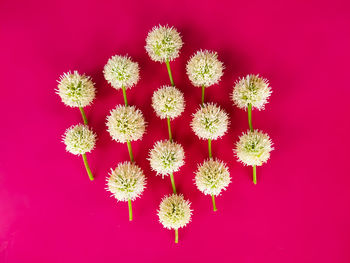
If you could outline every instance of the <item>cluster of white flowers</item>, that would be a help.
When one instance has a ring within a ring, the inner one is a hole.
[[[133,141],[141,139],[145,132],[145,128],[146,124],[143,115],[141,111],[133,106],[129,106],[117,105],[117,107],[111,111],[109,116],[107,118],[107,123],[108,131],[113,139],[119,142],[124,143],[128,141]]]
[[[267,103],[272,91],[267,80],[263,78],[259,77],[259,75],[247,75],[246,77],[238,80],[235,84],[232,95],[232,99],[234,103],[238,108],[245,109],[248,107],[248,104],[251,104],[253,108],[255,108],[259,110],[264,109],[264,105]]]
[[[257,165],[255,166],[260,166],[267,161],[270,157],[270,152],[273,150],[271,138],[266,134],[258,130],[248,131],[240,136],[239,140],[236,144],[236,148],[235,151],[236,155],[241,162],[246,165],[252,166]]]
[[[115,55],[109,59],[103,70],[104,76],[107,81],[112,87],[116,89],[120,89],[123,87],[127,89],[135,85],[139,80],[139,67],[137,62],[133,62],[129,56],[123,56]]]
[[[66,146],[66,150],[71,153],[77,155],[85,154],[86,152],[90,152],[95,147],[96,139],[96,135],[87,125],[77,124],[79,125],[74,125],[67,129],[63,137],[63,142],[64,142]]]
[[[74,73],[69,72],[64,74],[60,76],[58,87],[57,86],[56,92],[60,97],[63,103],[71,107],[84,107],[90,105],[95,98],[96,92],[94,85],[90,77],[84,75],[80,75],[77,71],[72,72]]]
[[[154,26],[148,34],[146,40],[146,44],[145,48],[150,57],[153,61],[162,62],[171,61],[179,56],[179,52],[183,44],[181,37],[179,33],[175,28],[167,26]]]
[[[181,145],[177,143],[167,140],[164,141],[160,141],[156,142],[154,146],[149,155],[149,159],[152,170],[156,171],[158,176],[158,174],[163,176],[168,175],[171,173],[178,171],[180,167],[184,164],[184,151]]]
[[[111,192],[112,194],[117,200],[122,201],[134,200],[141,195],[145,188],[146,183],[146,179],[140,167],[132,163],[128,162],[124,162],[119,164],[115,169],[111,169],[110,177],[107,180],[107,190]]]
[[[227,165],[222,161],[211,157],[211,140],[216,140],[227,133],[229,122],[229,116],[221,107],[214,103],[204,103],[205,88],[218,83],[223,75],[224,65],[218,58],[217,52],[205,50],[199,50],[187,61],[186,72],[193,86],[202,87],[202,105],[193,115],[191,126],[194,133],[201,139],[208,140],[210,158],[198,165],[194,180],[197,187],[203,194],[212,196],[213,210],[216,211],[215,196],[219,196],[231,184],[231,178]],[[139,64],[127,56],[116,55],[109,58],[103,70],[104,77],[109,84],[117,90],[122,89],[126,106],[118,105],[111,111],[106,120],[107,129],[114,141],[122,143],[139,140],[143,137],[147,125],[141,111],[133,106],[127,106],[126,94],[124,89],[129,89],[136,85],[140,79],[139,72]],[[170,120],[183,114],[185,107],[184,94],[178,89],[174,85],[169,63],[178,57],[183,44],[180,33],[173,27],[159,25],[154,27],[147,35],[145,48],[150,58],[155,62],[167,63],[169,77],[173,86],[163,86],[154,92],[152,98],[152,106],[157,116],[162,119],[168,119],[169,135],[171,139]],[[132,220],[132,211],[131,202],[141,196],[146,187],[146,178],[141,168],[133,162],[120,162],[115,169],[111,169],[105,188],[119,201],[129,202],[129,219]],[[241,135],[234,150],[237,159],[245,165],[254,166],[253,173],[253,182],[256,183],[256,166],[260,166],[268,161],[271,151],[275,149],[269,135],[258,130],[253,131],[251,121],[251,112],[249,112],[249,125],[251,129]],[[89,76],[81,75],[75,71],[65,73],[59,77],[56,93],[60,96],[63,103],[71,107],[80,107],[84,122],[87,123],[86,116],[82,108],[91,104],[95,98],[96,92],[93,82]],[[244,110],[253,108],[263,110],[272,92],[268,80],[256,75],[251,74],[236,81],[231,96],[233,103],[239,108]],[[163,177],[178,171],[184,164],[185,155],[183,147],[170,139],[156,142],[150,151],[148,158],[152,170]],[[178,241],[178,229],[187,225],[191,220],[192,214],[191,203],[180,194],[171,194],[163,198],[157,211],[160,223],[166,228],[175,230],[175,242]],[[89,167],[85,153],[92,151],[95,147],[97,135],[87,125],[79,124],[68,128],[63,136],[63,141],[68,152],[77,155],[83,155],[85,167],[91,180],[93,176]],[[128,142],[129,156],[133,160],[132,151]],[[173,191],[177,191],[171,175]]]
[[[223,189],[224,191],[231,181],[231,178],[226,164],[221,161],[217,160],[210,159],[202,163],[198,168],[196,173],[195,182],[198,189],[206,195],[212,195],[216,196],[220,194]]]
[[[164,197],[161,203],[158,211],[159,221],[165,228],[170,229],[177,229],[181,228],[185,226],[189,223],[191,219],[192,211],[190,207],[190,202],[184,199],[183,195],[172,194],[172,195]]]
[[[227,113],[214,103],[207,103],[196,112],[193,116],[191,124],[192,129],[197,136],[202,139],[209,139],[214,140],[224,135],[227,131],[229,122]]]
[[[184,110],[185,105],[183,93],[175,87],[171,86],[164,86],[154,92],[152,99],[152,106],[158,116],[162,119],[168,118],[168,117],[172,119],[177,117],[181,115]]]
[[[208,87],[216,83],[218,83],[223,74],[223,70],[224,68],[223,63],[219,61],[217,57],[218,57],[216,52],[212,52],[207,50],[200,50],[195,54],[191,57],[186,66],[187,74],[190,80],[194,86],[200,87],[205,86],[203,87]]]

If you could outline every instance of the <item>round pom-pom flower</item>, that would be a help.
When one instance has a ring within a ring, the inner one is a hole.
[[[231,180],[230,174],[226,165],[226,164],[221,161],[217,160],[209,159],[201,164],[198,168],[195,178],[195,183],[198,189],[206,195],[218,196],[223,190],[226,190],[226,187],[230,184]]]
[[[107,190],[119,201],[128,201],[129,209],[129,219],[131,222],[133,218],[132,213],[132,201],[139,197],[143,192],[145,188],[146,183],[146,179],[140,167],[130,162],[125,162],[119,164],[116,168],[111,170],[110,176],[107,180]]]
[[[77,124],[79,125],[74,125],[67,129],[64,135],[63,142],[65,143],[67,151],[75,155],[81,155],[91,151],[95,146],[96,139],[96,135],[87,125]]]
[[[115,55],[110,58],[104,68],[103,72],[105,78],[110,85],[114,88],[118,90],[123,88],[127,89],[132,87],[138,82],[139,78],[139,67],[137,62],[133,62],[128,56],[123,56]]]
[[[58,86],[56,92],[60,97],[63,103],[71,107],[84,107],[90,105],[95,98],[96,92],[94,85],[90,77],[84,75],[80,75],[77,71],[72,72],[74,73],[69,72],[62,75],[60,77]]]
[[[160,141],[156,142],[154,146],[149,155],[149,159],[152,170],[156,171],[159,175],[165,176],[173,173],[174,172],[178,171],[180,167],[184,164],[184,151],[181,145],[177,143],[173,142],[169,140]]]
[[[86,153],[91,151],[95,147],[96,139],[96,135],[87,125],[77,124],[79,125],[74,125],[67,129],[63,137],[63,141],[66,146],[66,150],[71,153],[77,155],[82,155],[85,167],[88,174],[90,180],[94,180],[94,178],[91,171],[87,160]]]
[[[203,105],[193,116],[191,124],[192,129],[197,136],[202,139],[214,140],[224,135],[227,131],[229,122],[228,118],[228,114],[218,106],[213,103],[208,103]]]
[[[184,199],[183,195],[172,194],[172,195],[164,197],[160,205],[158,212],[159,219],[160,223],[165,227],[163,228],[171,229],[175,229],[175,243],[178,243],[178,229],[184,227],[189,223],[191,219],[192,211],[190,207],[190,202]]]
[[[186,66],[187,74],[190,80],[194,86],[201,87],[208,87],[216,83],[218,83],[223,74],[223,70],[224,68],[223,63],[218,60],[218,56],[216,52],[212,52],[207,50],[200,50],[195,54],[191,57]]]
[[[176,88],[172,86],[164,86],[159,89],[153,93],[152,100],[152,106],[158,116],[162,119],[169,118],[173,119],[181,115],[184,110],[185,104],[184,100],[184,96],[182,92]]]
[[[141,139],[145,132],[145,128],[146,124],[143,115],[141,111],[133,106],[127,106],[117,105],[117,107],[111,111],[109,116],[107,118],[107,123],[108,131],[113,139],[119,142],[124,143],[128,141],[133,141]]]
[[[267,103],[272,91],[267,80],[263,78],[258,75],[247,75],[246,77],[241,79],[236,82],[233,91],[232,95],[232,99],[235,105],[239,108],[243,109],[247,109],[250,104],[254,108],[260,110],[264,109],[264,105]]]
[[[153,61],[162,62],[168,62],[173,60],[179,56],[179,52],[183,44],[183,42],[179,33],[174,27],[164,26],[154,26],[148,34],[146,40],[146,44],[145,48],[148,54]]]
[[[236,144],[235,152],[238,159],[244,164],[250,166],[260,166],[267,161],[270,157],[270,152],[273,150],[271,138],[267,134],[257,130],[252,131],[248,131],[240,136],[239,140]]]
[[[123,201],[134,200],[140,196],[145,189],[146,181],[144,174],[140,167],[130,162],[124,162],[119,164],[116,168],[111,170],[110,176],[107,180],[108,191],[112,193],[115,198],[119,201]]]

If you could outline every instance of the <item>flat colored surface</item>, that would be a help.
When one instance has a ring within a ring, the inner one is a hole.
[[[225,2],[193,1],[146,1],[135,3],[131,1],[18,1],[1,0],[0,5],[0,85],[1,89],[0,170],[0,262],[262,262],[350,262],[350,216],[349,173],[346,165],[349,159],[349,104],[350,18],[348,1],[229,1]],[[156,214],[161,198],[172,191],[169,178],[155,177],[146,158],[154,142],[167,137],[166,123],[155,116],[150,106],[152,91],[169,82],[165,65],[152,62],[144,50],[147,31],[159,23],[173,25],[181,32],[185,43],[180,58],[171,64],[175,82],[184,93],[187,105],[185,113],[172,123],[174,136],[186,149],[186,164],[175,176],[178,190],[191,200],[194,211],[192,222],[180,232],[180,244],[174,245],[174,232],[162,228]],[[115,54],[128,54],[141,65],[141,80],[128,94],[129,102],[142,110],[149,124],[144,140],[133,143],[135,159],[147,175],[148,187],[141,198],[134,202],[134,222],[128,222],[127,204],[116,202],[105,190],[105,181],[110,169],[128,158],[127,146],[112,141],[106,130],[105,119],[111,109],[123,102],[122,93],[111,88],[103,78],[102,70],[109,57]],[[198,49],[216,50],[227,68],[220,84],[207,88],[206,99],[220,104],[230,115],[231,122],[228,135],[213,143],[213,155],[228,163],[234,181],[217,201],[218,211],[213,213],[210,197],[202,195],[193,184],[194,172],[198,163],[207,157],[207,144],[195,137],[188,124],[200,101],[200,90],[191,85],[185,73],[185,62]],[[239,135],[248,127],[246,113],[233,106],[229,97],[234,81],[249,73],[258,73],[270,80],[273,94],[265,111],[253,112],[253,125],[270,134],[276,148],[267,164],[258,169],[258,186],[252,185],[250,169],[239,164],[233,156],[232,149]],[[79,111],[64,106],[54,91],[59,75],[69,70],[77,70],[92,77],[98,91],[96,102],[86,109],[89,122],[98,135],[97,149],[88,158],[96,179],[90,183],[81,159],[66,152],[61,137],[67,127],[82,121]]]

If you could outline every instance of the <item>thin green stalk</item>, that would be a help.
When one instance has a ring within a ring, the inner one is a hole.
[[[178,243],[178,229],[175,229],[175,243]]]
[[[127,140],[127,145],[130,158],[130,161],[133,162],[134,162],[134,158],[133,156],[131,144],[129,140]],[[125,106],[128,106],[127,96],[126,94],[126,90],[124,86],[122,86],[123,96],[125,104]]]
[[[125,105],[126,106],[128,106],[127,95],[126,94],[126,90],[123,84],[122,88],[123,94]]]
[[[176,244],[179,243],[179,229],[175,229],[175,242]]]
[[[165,62],[166,64],[169,77],[170,81],[172,86],[175,86],[174,81],[173,79],[171,70],[169,60],[166,60]],[[171,126],[170,119],[171,118],[167,117],[167,123],[168,127],[169,139],[170,141],[174,140],[172,138]],[[171,173],[170,176],[171,181],[172,185],[172,188],[175,195],[176,193],[176,188],[173,173]],[[175,243],[179,242],[178,241],[178,233],[176,229],[175,231]]]
[[[201,99],[202,103],[202,107],[204,105],[205,91],[205,87],[203,84],[202,89],[202,101]]]
[[[211,139],[208,139],[208,147],[209,157],[211,160],[212,156],[212,152]]]
[[[165,61],[166,64],[169,77],[170,81],[172,86],[175,86],[172,75],[170,65],[168,60]]]
[[[177,194],[175,183],[173,173],[170,173],[170,177],[173,191],[174,194]]]
[[[256,165],[254,165],[253,168],[253,183],[256,184],[257,184],[256,169]]]
[[[217,211],[217,209],[215,201],[215,197],[213,194],[212,196],[213,210],[213,211]]]
[[[88,124],[87,118],[84,111],[82,107],[79,107],[83,120],[85,125],[89,125]]]
[[[248,107],[248,120],[250,131],[253,131],[252,120],[252,106],[249,102]]]
[[[168,130],[169,136],[169,140],[172,141],[172,135],[171,128],[170,119],[168,116],[167,119]]]
[[[129,153],[131,163],[132,162],[134,162],[134,157],[133,156],[131,144],[129,140],[127,140],[127,145]]]
[[[249,103],[248,106],[248,118],[249,128],[252,133],[254,131],[252,123],[252,104]],[[253,183],[256,184],[257,184],[256,171],[256,167],[254,164],[253,169]]]
[[[94,178],[90,169],[87,159],[85,152],[84,154],[82,154],[83,159],[86,170],[88,174],[89,178],[91,181],[95,179]]]
[[[129,214],[129,221],[132,221],[133,219],[132,207],[132,203],[130,199],[128,200]]]

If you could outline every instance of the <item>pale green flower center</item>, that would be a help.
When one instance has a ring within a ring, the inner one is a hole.
[[[118,174],[115,180],[115,183],[119,183],[121,185],[119,189],[120,191],[128,193],[133,193],[135,189],[137,181],[131,178],[126,178],[123,176],[119,174]]]
[[[112,68],[112,72],[113,72],[116,79],[120,81],[124,81],[129,79],[130,77],[129,71],[127,65],[123,65],[121,66],[117,66]]]
[[[175,152],[169,151],[171,152],[165,152],[161,158],[162,163],[164,168],[171,168],[176,160],[175,156]]]
[[[205,129],[209,131],[211,133],[215,132],[217,130],[217,126],[219,122],[220,121],[216,118],[212,119],[214,118],[204,117],[202,123],[204,125]]]

